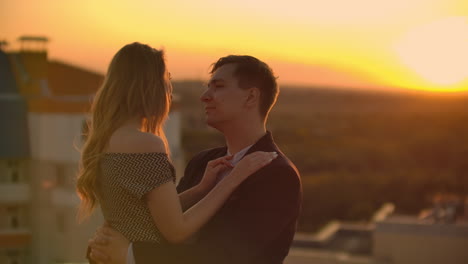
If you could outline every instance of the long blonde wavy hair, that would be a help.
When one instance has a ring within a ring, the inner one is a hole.
[[[98,204],[97,182],[100,172],[100,159],[104,152],[113,133],[127,121],[136,117],[141,119],[141,131],[153,133],[164,139],[168,150],[167,141],[162,128],[164,122],[168,115],[170,109],[172,88],[166,67],[163,51],[154,49],[147,45],[135,42],[127,45],[120,49],[112,59],[103,83],[97,92],[91,107],[91,118],[88,124],[88,129],[85,143],[82,150],[77,181],[77,192],[81,200],[78,212],[80,222],[89,216]]]

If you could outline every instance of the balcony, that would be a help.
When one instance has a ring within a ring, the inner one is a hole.
[[[30,230],[26,229],[9,229],[5,230],[0,230],[0,248],[20,248],[26,246],[30,243],[31,239],[31,234]]]
[[[30,199],[30,188],[28,183],[0,183],[0,204],[21,204],[28,203]]]

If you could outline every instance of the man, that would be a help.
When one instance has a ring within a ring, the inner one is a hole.
[[[178,191],[181,192],[197,184],[203,176],[208,161],[227,155],[234,155],[232,162],[234,166],[245,154],[257,151],[278,152],[278,157],[269,164],[252,175],[240,185],[214,217],[200,230],[192,244],[176,245],[137,242],[130,244],[123,236],[108,228],[101,228],[97,237],[90,242],[92,250],[91,257],[97,261],[123,263],[135,261],[136,264],[154,263],[169,264],[174,263],[199,264],[249,264],[281,264],[288,253],[296,228],[301,202],[301,186],[299,174],[296,168],[278,148],[265,127],[268,115],[278,96],[278,87],[272,71],[265,63],[251,56],[237,56],[231,55],[218,60],[213,66],[207,90],[201,95],[201,100],[205,105],[206,123],[224,134],[227,146],[204,151],[196,155],[187,165],[184,176],[178,186]]]

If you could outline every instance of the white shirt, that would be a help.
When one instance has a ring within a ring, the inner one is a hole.
[[[250,145],[236,153],[230,161],[233,166],[236,166],[239,161],[243,158],[248,151],[252,145]],[[135,260],[133,254],[132,243],[130,243],[130,244],[127,251],[127,259],[126,264],[135,264]],[[232,170],[233,169],[228,169],[219,175],[217,180],[218,182],[220,181],[229,174]],[[228,156],[231,155],[228,148],[226,155]]]
[[[233,166],[236,166],[239,161],[243,158],[252,145],[250,145],[236,153],[230,161]],[[232,171],[232,169],[228,169],[219,174],[218,177],[218,182],[226,176]],[[227,149],[227,154],[225,155],[229,156],[232,154]]]

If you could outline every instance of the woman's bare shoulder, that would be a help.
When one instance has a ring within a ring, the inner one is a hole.
[[[163,140],[159,136],[149,133],[142,132],[138,131],[121,131],[117,130],[112,136],[109,142],[106,152],[115,153],[140,153],[161,152],[166,153],[166,148]]]

